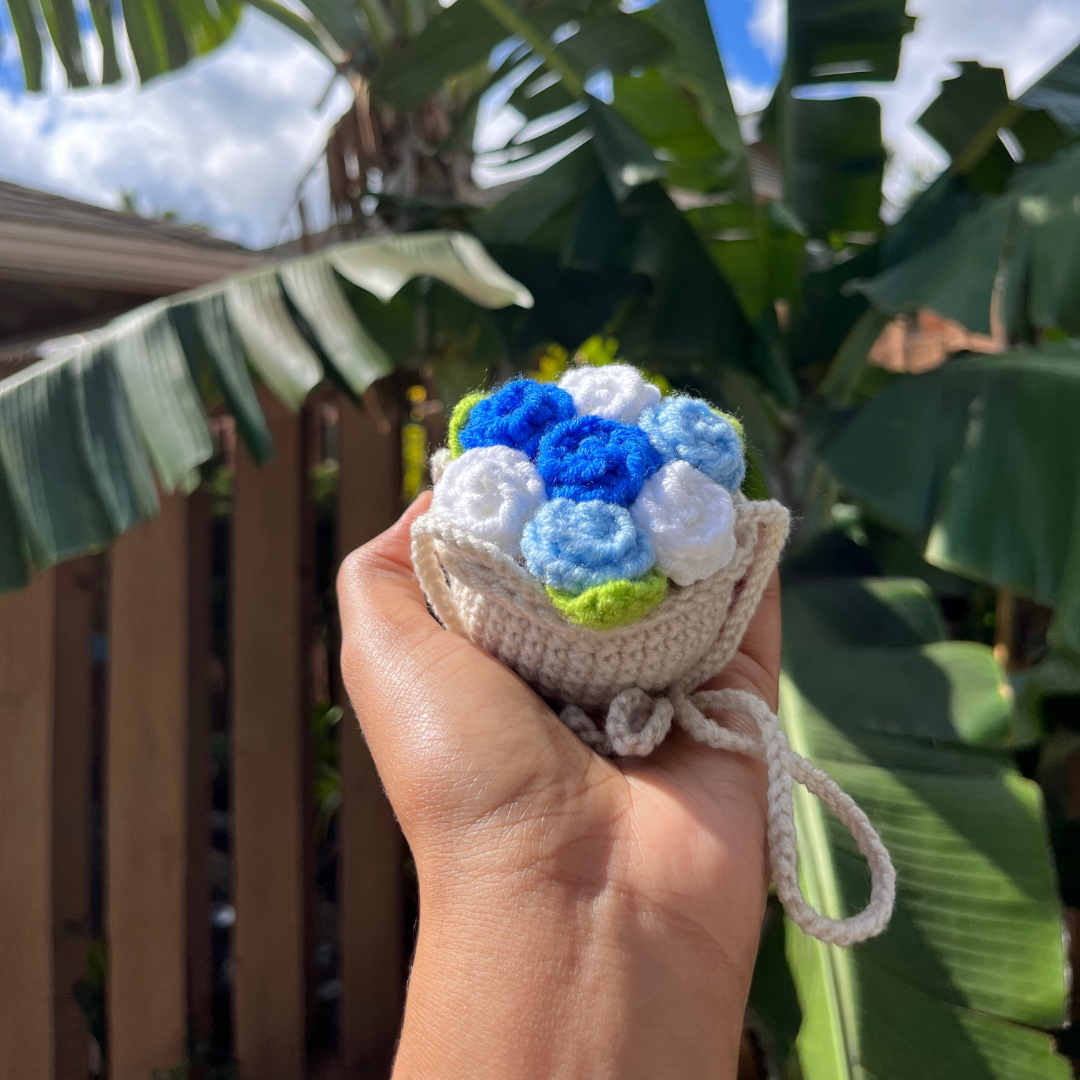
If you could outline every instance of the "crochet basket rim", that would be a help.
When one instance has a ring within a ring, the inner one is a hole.
[[[764,503],[752,502],[738,491],[732,496],[736,514],[736,551],[729,563],[711,575],[685,587],[670,582],[664,599],[640,618],[623,626],[607,629],[596,629],[579,626],[565,619],[548,597],[542,583],[517,561],[494,544],[477,537],[437,512],[430,509],[415,519],[412,525],[413,540],[427,536],[434,542],[441,564],[452,580],[456,577],[455,566],[468,567],[469,588],[480,578],[487,587],[483,590],[488,599],[519,615],[525,610],[532,619],[553,631],[585,643],[597,644],[648,634],[663,623],[678,619],[685,610],[699,605],[711,595],[742,579],[752,566],[758,539],[757,530],[758,516],[752,508]],[[436,602],[436,613],[442,617]]]

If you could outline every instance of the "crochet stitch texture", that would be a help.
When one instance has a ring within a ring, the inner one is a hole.
[[[526,523],[541,505],[545,497],[543,480],[528,457],[522,452],[506,446],[491,446],[472,450],[449,463],[433,496],[433,509],[442,513],[450,513],[473,534],[494,544],[513,557],[520,553],[520,538]]]
[[[673,395],[657,405],[644,410],[639,420],[640,427],[666,462],[684,460],[730,492],[737,491],[745,476],[745,463],[741,439],[731,422],[716,412],[703,400]]]
[[[556,386],[520,379],[509,382],[493,394],[475,403],[459,433],[460,444],[464,450],[495,445],[506,445],[521,451],[531,458],[535,458],[541,437],[551,424],[571,419],[576,413],[572,397],[565,391]]]
[[[585,366],[569,370],[557,384],[571,394],[579,415],[594,415],[628,424],[635,424],[644,408],[657,404],[661,397],[659,387],[645,381],[638,370],[628,365],[611,364],[600,367]]]
[[[662,465],[662,459],[643,429],[593,415],[585,415],[563,422],[544,434],[539,444],[537,467],[545,482],[550,497],[582,501],[600,500],[627,507],[637,496],[644,481]]]
[[[636,578],[646,573],[655,561],[652,545],[624,507],[599,501],[576,502],[563,497],[546,502],[525,526],[521,546],[529,571],[546,585],[563,592],[574,594],[615,580]]]
[[[735,511],[730,493],[685,461],[674,461],[667,464],[645,482],[630,511],[634,520],[651,541],[656,555],[656,564],[676,585],[687,586],[718,571],[730,561],[734,554],[736,545],[734,530]]]
[[[461,431],[468,421],[474,406],[488,395],[480,393],[473,393],[461,399],[453,409],[448,426],[448,444],[452,458],[460,457],[464,450],[460,437]]]
[[[663,599],[667,589],[668,581],[664,573],[655,568],[637,580],[611,580],[577,594],[560,591],[549,586],[546,591],[554,606],[575,624],[593,630],[606,630],[629,624],[642,616]]]

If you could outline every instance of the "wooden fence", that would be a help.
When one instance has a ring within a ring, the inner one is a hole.
[[[227,977],[231,1050],[243,1080],[299,1080],[306,1075],[375,1076],[385,1073],[400,1022],[407,945],[402,904],[404,848],[365,745],[334,677],[334,635],[329,634],[323,680],[346,709],[339,735],[341,800],[336,829],[337,1049],[332,1065],[313,1060],[310,1048],[315,996],[315,806],[312,794],[313,627],[320,598],[315,587],[315,514],[308,488],[321,404],[293,416],[268,393],[261,398],[277,449],[273,461],[258,468],[241,446],[235,454],[227,596],[211,597],[211,493],[164,498],[160,515],[121,537],[107,553],[58,565],[19,593],[0,596],[0,1080],[86,1080],[103,1050],[110,1080],[147,1080],[205,1072],[196,1050],[212,1039],[214,978]],[[335,399],[338,491],[335,530],[337,559],[388,525],[400,511],[400,429]],[[211,660],[212,601],[225,613],[227,710],[232,923],[228,963],[216,966],[212,955],[210,882],[212,686],[223,682]],[[93,1042],[72,986],[94,978],[87,961],[95,922],[104,941],[104,1047]]]

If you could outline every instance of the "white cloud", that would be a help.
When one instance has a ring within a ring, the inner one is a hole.
[[[759,112],[767,105],[773,93],[772,85],[755,84],[738,77],[730,77],[729,82],[729,87],[735,111],[741,115]]]
[[[739,114],[739,125],[743,140],[748,144],[756,143],[759,138],[759,128],[760,114],[772,97],[773,89],[772,85],[762,85],[751,83],[738,77],[731,77],[729,81],[729,88],[736,113]]]
[[[147,209],[177,211],[183,219],[208,224],[219,234],[256,247],[275,243],[290,209],[298,183],[320,154],[328,129],[347,104],[347,89],[337,84],[319,113],[314,110],[333,73],[327,61],[282,28],[256,13],[249,13],[231,42],[206,60],[140,89],[131,81],[121,87],[87,92],[52,92],[37,97],[0,92],[0,144],[5,148],[0,173],[6,179],[103,205],[116,205],[120,190],[133,190]],[[325,201],[324,186],[309,184],[304,188]],[[325,218],[325,206],[315,216]]]
[[[751,40],[762,49],[771,63],[776,64],[782,59],[786,34],[786,0],[754,0],[753,12],[747,24]]]

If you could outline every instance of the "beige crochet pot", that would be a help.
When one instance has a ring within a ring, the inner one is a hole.
[[[440,621],[511,667],[546,697],[576,709],[562,717],[581,734],[583,710],[608,712],[607,739],[586,738],[593,746],[612,741],[615,753],[649,753],[670,727],[671,710],[663,707],[657,718],[645,699],[679,690],[690,692],[725,666],[737,650],[786,539],[790,515],[776,501],[754,502],[735,494],[737,547],[731,562],[714,575],[686,587],[671,585],[664,600],[633,624],[610,630],[591,630],[568,623],[552,605],[540,583],[526,569],[495,546],[475,538],[449,520],[429,511],[413,524],[414,567],[430,603]]]
[[[492,545],[474,539],[450,522],[429,512],[413,526],[420,563],[433,547],[449,579],[449,590],[441,589],[437,574],[421,579],[439,619],[514,669],[544,696],[588,708],[609,705],[619,692],[635,685],[649,695],[660,693],[686,676],[703,659],[719,650],[717,671],[733,655],[776,562],[788,529],[788,512],[776,502],[752,503],[739,494],[735,496],[737,549],[730,563],[712,576],[685,587],[670,585],[664,600],[633,624],[609,630],[590,630],[567,622],[553,606],[540,583],[524,567]],[[759,557],[755,562],[759,525],[766,527]]]

